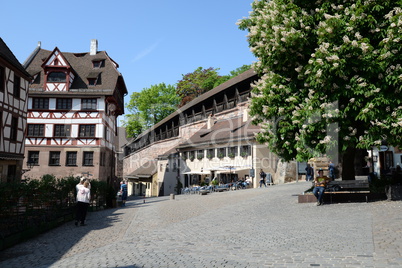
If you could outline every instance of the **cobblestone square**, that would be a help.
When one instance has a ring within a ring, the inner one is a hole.
[[[297,194],[309,188],[310,182],[299,182],[254,189],[241,190],[203,195],[177,195],[173,201],[168,197],[145,198],[145,204],[141,198],[129,200],[126,207],[89,213],[87,226],[77,227],[72,222],[9,249],[0,252],[0,267],[212,267],[402,267],[402,201],[383,201],[367,203],[351,203],[327,204],[318,207],[313,203],[297,204]]]

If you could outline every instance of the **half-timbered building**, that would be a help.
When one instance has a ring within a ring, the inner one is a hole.
[[[24,154],[24,147],[27,112],[26,102],[27,98],[27,90],[31,78],[2,39],[0,37],[0,130],[0,182],[6,182],[19,181],[21,177]]]
[[[53,51],[42,49],[39,45],[23,65],[34,78],[29,87],[28,112],[28,120],[25,155],[33,165],[32,169],[25,174],[31,178],[37,178],[45,174],[52,174],[58,177],[75,176],[85,175],[100,180],[109,180],[115,176],[115,160],[117,133],[117,116],[124,114],[124,103],[123,98],[128,92],[122,75],[118,70],[119,65],[104,51],[98,51],[98,45],[97,40],[91,40],[90,52],[78,53],[62,52],[56,47]]]

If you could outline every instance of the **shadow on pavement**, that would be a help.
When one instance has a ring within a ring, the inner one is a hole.
[[[0,251],[0,267],[45,267],[50,266],[65,256],[71,254],[79,254],[83,252],[72,252],[72,248],[80,242],[84,236],[103,233],[99,231],[109,227],[110,236],[101,238],[108,242],[113,243],[116,239],[116,232],[115,228],[110,228],[122,222],[122,215],[126,213],[121,210],[132,209],[140,206],[147,205],[148,199],[145,204],[141,203],[137,203],[134,201],[128,201],[126,207],[113,208],[92,212],[88,212],[85,226],[75,226],[75,220],[65,223],[60,226],[55,228],[14,246]],[[87,245],[82,251],[90,249],[91,245]],[[158,200],[154,200],[150,202],[155,202]]]

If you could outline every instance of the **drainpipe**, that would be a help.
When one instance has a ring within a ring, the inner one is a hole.
[[[176,151],[177,167],[177,178],[176,176],[177,181],[180,181],[181,183],[180,172],[180,164],[181,160],[179,151],[176,147]],[[177,194],[180,194],[179,189],[176,190],[178,191]],[[184,185],[182,182],[182,186],[184,187]]]
[[[254,145],[250,146],[251,148],[251,168],[253,171],[253,175],[254,175],[252,179],[253,187],[254,189],[254,184],[256,175],[256,171],[254,169],[254,157],[253,153],[254,151],[253,149]]]

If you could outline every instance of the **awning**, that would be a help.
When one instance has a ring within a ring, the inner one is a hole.
[[[208,175],[211,173],[208,171],[187,171],[189,172],[184,172],[181,174],[191,174],[204,175]]]
[[[246,170],[250,170],[251,168],[251,166],[223,166],[225,167],[220,167],[217,169],[217,173],[219,174],[230,173],[235,173],[239,171]]]
[[[250,169],[238,169],[236,170],[228,170],[222,171],[224,170],[215,172],[218,174],[231,174],[231,173],[233,174],[239,172],[237,171],[248,170]]]
[[[228,169],[224,168],[218,167],[216,168],[206,168],[206,170],[213,171],[224,171]]]

